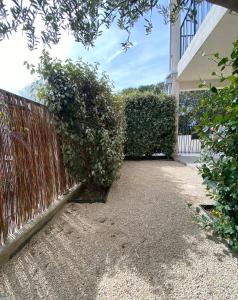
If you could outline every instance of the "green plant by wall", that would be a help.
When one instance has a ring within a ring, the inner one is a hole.
[[[215,54],[215,59],[221,69],[221,74],[217,75],[215,72],[213,75],[218,76],[223,81],[228,80],[228,86],[222,89],[218,89],[212,85],[210,89],[211,94],[209,98],[202,100],[199,109],[204,111],[200,119],[199,126],[197,127],[203,146],[203,155],[201,160],[202,164],[200,170],[205,184],[210,192],[211,197],[215,199],[215,208],[213,212],[214,219],[210,225],[222,237],[227,239],[231,247],[238,252],[238,41],[236,41],[230,57],[220,58],[218,54]],[[232,75],[225,77],[222,72],[228,67],[231,71]]]
[[[45,83],[38,92],[39,97],[44,100],[49,109],[55,116],[57,124],[57,129],[63,140],[63,153],[65,165],[73,179],[78,182],[84,182],[89,190],[98,190],[109,187],[118,174],[123,158],[124,126],[123,103],[121,98],[112,94],[109,81],[106,75],[99,77],[97,67],[86,64],[81,61],[73,63],[70,59],[63,62],[57,59],[52,59],[47,52],[43,52],[39,64],[37,68],[32,67],[32,70],[37,72]]]
[[[126,133],[125,155],[130,156],[150,156],[155,153],[162,153],[169,157],[173,154],[175,142],[175,109],[176,105],[175,98],[171,96],[167,96],[163,94],[155,95],[157,94],[146,92],[136,92],[125,95]]]
[[[180,93],[179,98],[179,122],[178,126],[179,134],[187,135],[188,134],[193,134],[194,132],[194,126],[198,124],[201,112],[200,110],[198,115],[195,113],[198,111],[197,108],[201,100],[205,98],[205,97],[209,97],[210,92],[206,90],[199,90],[197,91],[185,91]]]

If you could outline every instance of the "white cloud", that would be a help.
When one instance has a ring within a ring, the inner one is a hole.
[[[109,57],[106,62],[109,63],[110,63],[114,60],[119,56],[124,53],[126,52],[122,49],[120,49],[118,50]],[[131,49],[137,46],[138,44],[135,42],[133,42],[133,45],[129,48]],[[127,51],[129,51],[128,49]]]
[[[100,62],[100,69],[106,71],[115,83],[116,89],[161,81],[163,75],[165,78],[168,67],[168,39],[169,33],[168,26],[165,28],[162,21],[158,24],[158,14],[155,18],[153,31],[151,35],[145,36],[144,26],[143,22],[138,22],[133,31],[132,38],[137,41],[132,48],[125,52],[120,48],[122,42],[126,40],[127,34],[119,29],[116,25],[112,26],[109,30],[105,30],[102,35],[96,41],[94,47],[87,50],[81,44],[74,42],[74,38],[66,33],[63,33],[59,44],[51,47],[50,53],[53,57],[57,57],[61,59],[69,58],[76,59],[80,57],[91,63],[96,62]],[[0,88],[8,90],[16,93],[27,85],[32,82],[33,78],[23,64],[26,60],[30,63],[37,64],[41,52],[42,46],[37,50],[32,51],[28,50],[26,39],[21,33],[11,35],[9,40],[0,41]]]
[[[93,62],[99,62],[102,64],[107,63],[108,59],[116,52],[121,50],[122,49],[117,49],[120,47],[121,43],[125,41],[127,36],[126,33],[120,30],[115,25],[110,28],[111,29],[106,29],[104,30],[102,35],[96,40],[95,45],[95,46],[88,49],[85,49],[81,44],[77,43],[75,43],[71,44],[71,48],[70,55],[71,57],[77,59],[75,58],[81,57],[85,60],[86,60],[92,63]]]
[[[32,82],[34,78],[26,68],[23,64],[25,60],[31,63],[36,64],[43,48],[42,46],[35,50],[31,51],[27,48],[27,42],[25,37],[19,32],[11,35],[9,39],[4,40],[0,42],[0,88],[16,93],[26,85]],[[63,59],[67,58],[70,52],[70,49],[74,39],[66,34],[63,34],[61,41],[58,45],[53,46],[49,50],[52,55]]]
[[[122,49],[120,50],[118,50],[114,53],[107,59],[107,63],[110,63],[111,62],[117,57],[124,52],[123,51]]]

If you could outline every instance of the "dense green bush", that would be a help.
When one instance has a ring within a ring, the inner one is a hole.
[[[179,98],[179,122],[178,126],[179,134],[187,135],[188,134],[193,134],[194,132],[194,126],[198,124],[199,119],[202,112],[200,110],[198,115],[197,113],[196,115],[197,109],[199,105],[201,100],[205,98],[209,97],[210,92],[206,90],[199,90],[197,91],[185,91],[180,93]]]
[[[232,76],[224,77],[222,73],[218,75],[221,79],[221,81],[228,80],[228,86],[222,89],[218,89],[215,87],[210,87],[211,95],[208,100],[205,98],[201,103],[199,109],[204,111],[201,117],[199,125],[197,129],[203,142],[203,153],[201,161],[202,163],[200,170],[205,183],[212,197],[215,201],[215,208],[213,212],[214,218],[212,222],[206,224],[212,226],[215,231],[223,237],[227,238],[230,245],[234,250],[238,251],[238,41],[236,41],[230,58],[226,57],[220,58],[218,54],[214,54],[218,62],[218,66],[221,67],[221,73],[229,64],[229,68],[232,67]]]
[[[37,68],[33,70],[38,73],[45,84],[38,92],[39,97],[44,100],[50,111],[55,115],[57,123],[57,128],[63,140],[63,153],[65,165],[73,179],[79,182],[84,182],[89,189],[99,189],[109,187],[118,174],[119,169],[122,163],[123,157],[124,127],[123,102],[119,97],[112,94],[108,79],[104,74],[99,78],[97,68],[79,61],[74,64],[70,59],[63,62],[57,59],[52,59],[47,52],[44,52]]]
[[[128,156],[150,156],[155,153],[162,153],[169,157],[173,154],[175,142],[175,109],[176,105],[175,98],[171,96],[167,96],[163,94],[155,95],[157,94],[146,92],[136,92],[134,93],[130,93],[125,96],[126,134],[125,154]]]
[[[126,88],[121,91],[122,94],[126,95],[131,93],[140,92],[150,92],[156,94],[164,93],[166,90],[166,88],[164,82],[159,82],[159,83],[147,85],[142,85],[138,87],[132,87]]]

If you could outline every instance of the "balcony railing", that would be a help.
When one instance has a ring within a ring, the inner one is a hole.
[[[197,31],[200,26],[208,13],[212,5],[212,4],[206,1],[203,1],[199,3],[195,3],[195,2],[196,1],[192,0],[190,4],[189,9],[187,10],[181,26],[180,29],[180,57],[183,57],[182,56],[188,47]]]

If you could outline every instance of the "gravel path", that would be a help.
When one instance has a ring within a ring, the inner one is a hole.
[[[186,207],[186,202],[203,203],[207,201],[200,179],[195,170],[176,162],[162,161],[128,161],[123,164],[121,178],[112,187],[106,204],[79,204],[73,203],[67,204],[63,210],[14,257],[0,269],[0,298],[6,296],[10,299],[36,299],[123,300],[187,300],[202,299],[211,300],[238,300],[238,258],[232,255],[225,246],[219,242],[192,222],[191,211]]]

